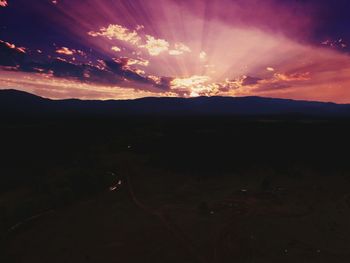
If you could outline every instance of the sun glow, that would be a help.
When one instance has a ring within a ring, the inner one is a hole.
[[[198,86],[209,81],[210,79],[210,77],[206,76],[191,76],[193,77],[186,78],[182,78],[174,79],[171,83],[174,88],[190,88]]]

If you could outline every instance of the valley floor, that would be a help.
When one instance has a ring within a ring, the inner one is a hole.
[[[178,120],[142,120],[85,121],[78,123],[10,123],[1,127],[5,139],[2,146],[3,164],[1,168],[0,203],[0,262],[12,263],[71,262],[149,262],[156,263],[173,262],[224,263],[228,262],[345,263],[350,262],[350,169],[345,150],[349,148],[350,125],[346,123],[300,122],[294,123],[274,121],[241,122],[234,120]]]
[[[284,175],[272,176],[271,184],[264,190],[264,178],[272,175],[270,170],[248,170],[243,174],[230,174],[200,178],[175,173],[171,174],[161,170],[142,166],[142,162],[136,161],[141,157],[127,154],[123,158],[115,155],[116,159],[128,160],[134,165],[126,166],[120,172],[120,183],[115,190],[108,189],[92,198],[88,198],[63,208],[59,208],[29,222],[10,233],[6,238],[2,248],[2,262],[76,262],[255,262],[350,262],[350,192],[348,188],[349,180],[345,176],[320,177],[312,173],[296,178]]]

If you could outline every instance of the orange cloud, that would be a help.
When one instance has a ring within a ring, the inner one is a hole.
[[[307,72],[303,73],[296,73],[288,74],[278,73],[274,74],[274,79],[273,77],[272,81],[287,81],[285,82],[294,81],[299,81],[310,80],[310,72]]]
[[[127,62],[127,65],[130,66],[134,65],[147,66],[149,65],[149,61],[141,58],[137,59],[135,59],[129,58]]]
[[[56,53],[66,55],[72,55],[76,52],[75,51],[70,49],[66,47],[62,47],[58,49],[57,48]]]
[[[157,56],[164,52],[168,51],[170,45],[166,40],[162,39],[157,39],[152,36],[148,35],[146,35],[147,40],[145,45],[141,46],[142,47],[146,49],[151,56]]]
[[[129,43],[133,45],[136,45],[142,40],[136,31],[131,31],[127,28],[120,25],[114,24],[110,24],[107,28],[103,27],[97,32],[92,31],[88,32],[89,35],[94,37],[101,36],[105,37],[111,40],[118,40],[123,41]]]
[[[5,0],[0,0],[0,7],[7,7],[8,5],[7,1]]]
[[[203,76],[196,75],[186,78],[177,78],[173,79],[170,83],[170,88],[171,90],[179,95],[187,97],[205,96],[209,96],[218,94],[221,85],[217,83],[211,82],[211,78],[208,76]]]
[[[78,54],[84,57],[86,56],[85,52],[81,51],[82,50],[70,49],[66,47],[60,47],[62,48],[58,48],[55,52],[62,55],[72,56],[73,55]]]
[[[206,76],[199,76],[195,75],[187,78],[176,78],[170,82],[173,88],[191,88],[196,86],[201,85],[209,81],[210,79],[210,77]]]
[[[176,56],[191,52],[191,50],[188,46],[183,43],[179,42],[176,43],[172,46],[167,40],[155,37],[151,35],[138,35],[140,30],[144,29],[144,25],[137,25],[135,30],[131,30],[126,27],[116,24],[111,24],[107,27],[103,27],[98,31],[91,31],[87,34],[93,37],[104,37],[110,40],[117,40],[125,42],[137,48],[132,53],[140,55],[142,49],[146,49],[149,55],[154,57],[158,56],[163,53],[167,52],[170,56]],[[121,48],[114,46],[113,45],[112,50],[116,52],[120,52]]]
[[[111,49],[113,51],[118,52],[122,51],[120,50],[122,49],[116,46],[113,46]]]
[[[13,49],[21,53],[26,53],[26,48],[24,47],[18,47],[14,44],[4,41],[0,40],[0,43],[5,44],[8,48]]]

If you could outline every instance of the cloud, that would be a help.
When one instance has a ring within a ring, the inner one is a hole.
[[[113,61],[119,64],[125,69],[130,69],[130,66],[138,65],[140,66],[147,67],[149,65],[149,61],[145,59],[139,58],[138,59],[123,57],[119,57],[121,58],[114,58]]]
[[[5,46],[18,52],[22,53],[26,53],[26,48],[24,47],[18,47],[14,44],[4,41],[0,40],[0,45]]]
[[[288,89],[301,83],[311,80],[309,71],[304,73],[274,73],[271,77],[261,78],[249,76],[244,75],[232,80],[226,80],[225,83],[218,83],[223,87],[219,90],[226,93],[231,93],[231,95],[247,95],[256,94],[260,92],[272,91],[276,91],[284,89]]]
[[[242,78],[241,85],[244,86],[255,85],[259,83],[260,80],[261,82],[261,79],[256,77],[247,76],[243,76]]]
[[[271,77],[263,79],[264,78],[255,77],[244,75],[235,78],[217,82],[213,81],[209,76],[204,76],[194,75],[187,78],[172,78],[167,84],[169,89],[181,96],[216,96],[214,95],[232,96],[251,95],[252,93],[265,92],[270,90],[275,91],[289,88],[299,82],[303,83],[311,79],[309,72],[303,73],[276,73]]]
[[[299,81],[310,80],[310,72],[307,72],[303,73],[289,73],[291,74],[278,73],[274,74],[274,79],[273,77],[272,81],[284,81],[288,82],[293,81]]]
[[[127,28],[120,25],[114,24],[110,24],[107,28],[103,27],[97,32],[92,31],[88,32],[89,35],[94,37],[101,36],[105,37],[111,40],[118,40],[126,42],[133,45],[136,45],[142,40],[136,31],[131,31]]]
[[[259,84],[262,79],[255,77],[248,76],[244,75],[239,77],[222,81],[215,82],[208,76],[195,75],[185,78],[173,78],[167,83],[169,89],[180,96],[190,97],[201,96],[231,95],[236,94],[247,92],[251,89],[252,85],[254,87]]]
[[[16,45],[0,40],[0,66],[11,67],[17,67],[20,65],[19,64],[23,63],[26,57],[26,52],[24,48],[17,48]]]
[[[202,61],[206,61],[207,59],[207,53],[205,51],[201,51],[199,55],[199,59]]]
[[[58,49],[57,48],[56,53],[66,55],[73,55],[75,52],[74,51],[69,49],[70,48],[64,47],[62,47]]]
[[[348,46],[342,38],[336,40],[332,40],[328,39],[322,42],[321,41],[321,45],[323,45],[331,48],[338,49],[346,49]]]
[[[30,92],[43,97],[54,99],[66,99],[73,98],[98,100],[121,99],[133,99],[151,96],[155,97],[158,96],[168,96],[168,94],[155,92],[139,89],[135,89],[131,82],[129,86],[109,85],[97,85],[94,83],[83,82],[73,79],[60,78],[47,74],[36,74],[24,72],[2,71],[0,69],[0,87],[3,89],[14,88],[28,92]]]
[[[183,53],[182,51],[176,50],[169,50],[169,55],[175,56],[180,55],[184,54]]]
[[[170,50],[169,49],[169,54],[174,56],[179,55],[181,55],[187,52],[188,53],[192,52],[191,51],[191,49],[189,47],[182,43],[176,43],[174,47],[174,49]]]
[[[145,67],[149,65],[149,60],[144,59],[140,58],[136,59],[130,58],[128,58],[127,63],[128,66],[136,65],[143,66]]]
[[[310,73],[280,73],[276,72],[271,78],[263,79],[244,75],[235,79],[218,82],[212,81],[211,77],[204,75],[194,75],[186,78],[164,77],[149,75],[143,70],[132,67],[137,66],[141,66],[145,67],[149,65],[149,61],[141,58],[136,59],[124,57],[111,60],[99,60],[98,64],[94,65],[73,63],[59,58],[53,59],[39,60],[32,57],[31,52],[27,54],[13,44],[2,41],[0,43],[0,64],[5,70],[10,71],[25,72],[39,74],[44,77],[49,78],[57,78],[86,83],[90,85],[98,85],[117,86],[121,87],[130,86],[142,90],[153,90],[158,93],[171,92],[171,96],[175,95],[180,96],[206,96],[230,94],[232,95],[249,94],[250,91],[263,92],[270,90],[284,89],[290,87],[290,83],[310,80]],[[61,54],[69,55],[76,54],[76,50],[63,47],[59,49]]]
[[[177,89],[190,88],[198,86],[208,82],[210,79],[210,77],[206,76],[199,76],[195,75],[187,78],[176,78],[171,81],[171,84],[172,88]]]
[[[211,78],[208,76],[193,75],[193,76],[186,78],[175,78],[170,81],[170,90],[171,90],[181,96],[185,96],[186,97],[190,96],[193,97],[202,95],[205,96],[213,95],[213,94],[218,92],[219,85],[216,84],[211,82]]]
[[[168,51],[170,45],[166,40],[162,39],[157,39],[152,36],[148,35],[146,35],[146,44],[141,46],[142,47],[146,49],[151,56],[157,56],[164,52]]]
[[[111,50],[116,52],[120,52],[121,50],[122,49],[116,46],[112,46],[114,47],[111,47]]]
[[[0,7],[7,7],[8,5],[7,1],[5,0],[0,0]]]
[[[172,56],[176,56],[191,52],[191,48],[181,42],[177,42],[172,46],[167,40],[150,35],[139,35],[138,31],[143,30],[145,27],[142,25],[137,25],[135,30],[131,30],[126,27],[116,24],[111,24],[107,27],[102,27],[98,32],[92,31],[88,32],[88,35],[95,37],[101,36],[106,38],[110,40],[117,40],[125,42],[130,44],[135,47],[139,51],[134,51],[134,53],[141,53],[140,50],[146,49],[149,55],[155,57],[160,55],[166,52]],[[121,48],[114,46],[113,45],[112,50],[116,52],[120,52]]]
[[[136,27],[136,31],[139,31],[145,28],[143,25],[137,25]]]
[[[105,85],[132,86],[141,89],[151,89],[157,85],[153,79],[143,76],[145,72],[133,67],[136,66],[148,67],[149,61],[141,58],[136,59],[124,57],[112,60],[98,60],[96,64],[77,63],[71,62],[61,58],[46,57],[43,53],[39,56],[31,52],[26,53],[20,48],[18,48],[13,44],[4,41],[0,41],[0,65],[4,71],[14,71],[40,74],[50,76],[57,78],[67,79],[98,85]],[[66,48],[61,48],[61,53],[67,55],[78,54],[78,50]]]
[[[175,79],[174,78],[170,77],[163,77],[159,78],[159,77],[157,78],[156,76],[156,79],[152,78],[155,82],[157,87],[163,90],[169,91],[171,86],[171,82]],[[174,94],[176,94],[175,92]]]
[[[64,55],[67,56],[72,56],[77,54],[82,56],[84,57],[86,56],[85,52],[84,52],[80,50],[72,49],[65,47],[59,47],[61,48],[57,48],[55,52],[58,54]]]
[[[276,61],[261,62],[248,74],[242,74],[232,77],[216,78],[209,74],[190,74],[186,77],[177,77],[177,75],[163,75],[153,73],[152,66],[149,60],[139,57],[134,58],[122,57],[111,59],[102,59],[89,63],[83,63],[71,62],[61,58],[48,57],[42,52],[32,51],[25,48],[20,48],[10,42],[0,41],[0,65],[3,71],[10,72],[33,74],[33,78],[60,80],[98,87],[126,87],[136,90],[153,92],[152,94],[187,97],[192,96],[212,96],[216,95],[231,96],[239,96],[256,95],[302,99],[316,98],[320,100],[347,101],[347,96],[342,95],[347,93],[346,87],[350,84],[350,61],[349,57],[334,51],[292,45],[285,48],[290,52],[286,56]],[[63,55],[82,54],[79,50],[63,47],[58,49]],[[138,67],[148,67],[142,70]],[[18,83],[24,84],[18,79]],[[16,82],[13,78],[11,83]],[[219,61],[214,61],[216,65]]]

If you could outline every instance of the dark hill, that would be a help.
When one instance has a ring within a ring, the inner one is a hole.
[[[107,101],[89,100],[78,100],[74,99],[64,100],[52,100],[39,97],[29,93],[15,90],[0,90],[0,114],[4,117],[9,117],[15,115],[40,117],[45,116],[63,115],[76,116],[120,116],[141,115],[164,116],[208,116],[212,115],[233,116],[273,116],[318,117],[322,118],[334,117],[338,118],[350,117],[350,105],[318,102],[301,101],[258,97],[216,97],[180,98],[156,98],[152,97],[133,100],[111,100]]]

